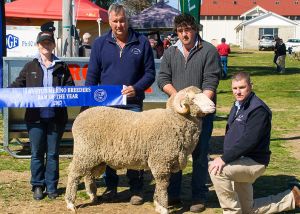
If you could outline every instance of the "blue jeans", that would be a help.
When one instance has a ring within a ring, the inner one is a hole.
[[[132,170],[128,169],[126,174],[129,180],[130,191],[134,193],[142,191],[143,185],[143,177],[144,171],[142,170]],[[107,189],[113,189],[117,188],[119,180],[119,178],[115,170],[108,166],[106,166],[106,170],[104,175],[105,183],[107,187]],[[137,112],[141,112],[142,110],[142,106],[136,105],[129,105],[125,107],[127,108],[119,107],[116,108],[120,108]]]
[[[223,77],[226,78],[227,76],[227,69],[228,57],[226,56],[221,56],[220,59],[221,57],[221,62],[223,70]]]
[[[48,193],[56,193],[59,177],[59,147],[62,136],[65,128],[65,124],[58,124],[50,120],[42,120],[38,123],[28,123],[27,128],[29,135],[30,144],[31,150],[31,184],[33,188],[39,186],[46,189]],[[46,155],[46,161],[45,158],[45,153]]]
[[[213,126],[214,114],[209,114],[203,118],[202,127],[202,131],[199,137],[199,141],[195,149],[192,154],[193,161],[192,166],[193,167],[192,176],[191,186],[192,192],[192,200],[197,201],[199,200],[204,202],[207,200],[208,188],[206,185],[208,174],[208,160],[209,142],[212,134]],[[181,187],[182,175],[182,171],[176,172],[178,173],[173,173],[170,178],[170,183],[168,189],[170,199],[176,199],[180,198]]]

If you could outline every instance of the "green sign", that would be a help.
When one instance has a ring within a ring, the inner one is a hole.
[[[180,0],[181,9],[181,13],[186,13],[192,15],[195,19],[198,24],[200,20],[200,8],[201,0]]]

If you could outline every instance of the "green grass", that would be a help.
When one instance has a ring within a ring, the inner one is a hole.
[[[288,148],[289,142],[293,140],[300,141],[300,62],[288,57],[286,59],[286,74],[279,74],[274,72],[275,68],[273,61],[273,52],[269,51],[241,51],[235,48],[229,58],[229,78],[234,72],[241,71],[250,72],[254,88],[255,93],[267,103],[273,112],[271,140],[271,152],[272,150],[271,162],[263,176],[259,178],[255,184],[255,197],[278,193],[287,187],[286,183],[300,178],[300,160],[292,157],[291,153]],[[18,181],[11,183],[0,183],[0,199],[9,205],[10,200],[31,200],[31,193],[28,189],[28,185],[29,177],[26,181]],[[234,100],[231,91],[231,78],[225,80],[221,80],[218,88],[217,97],[217,104],[218,106],[217,115],[227,116]],[[30,160],[14,159],[1,150],[2,148],[0,143],[0,171],[5,170],[9,170],[15,172],[25,172],[29,170]],[[184,172],[182,191],[183,199],[189,203],[191,193],[190,184],[192,167],[190,161]],[[214,213],[221,213],[215,193],[211,190],[209,206],[214,207]],[[60,163],[60,175],[64,179],[67,175],[67,167],[70,161],[67,159],[62,159]],[[151,199],[153,192],[153,183],[150,176],[147,180],[145,187],[145,192]],[[218,119],[214,124],[215,129],[224,130],[226,125],[226,120]],[[129,187],[125,176],[121,176],[120,181],[120,191]],[[84,200],[88,197],[80,185],[78,197]],[[101,187],[99,192],[104,190],[104,184],[102,179],[97,184]],[[218,141],[217,136],[213,136],[212,141]],[[0,135],[3,135],[2,125],[0,127]],[[219,142],[218,146],[219,151],[223,142]],[[212,143],[212,146],[216,145]]]

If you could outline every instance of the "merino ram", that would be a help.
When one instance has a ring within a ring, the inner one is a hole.
[[[167,188],[169,184],[170,174],[185,168],[188,155],[192,153],[198,141],[199,135],[201,131],[201,117],[207,114],[215,112],[215,104],[204,94],[198,88],[191,86],[180,91],[168,99],[166,109],[154,109],[141,112],[136,112],[108,107],[97,107],[91,108],[79,114],[75,120],[72,129],[74,140],[74,148],[73,159],[69,167],[69,173],[65,199],[67,203],[67,208],[75,211],[75,203],[77,188],[80,178],[84,176],[86,190],[92,201],[96,200],[96,187],[94,179],[95,175],[104,170],[106,164],[115,169],[120,169],[124,168],[137,170],[146,169],[150,169],[156,182],[154,197],[154,202],[157,212],[165,214],[168,213],[168,203]]]

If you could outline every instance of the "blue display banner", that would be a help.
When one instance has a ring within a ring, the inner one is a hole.
[[[51,87],[42,87],[20,88],[4,88],[0,89],[0,107],[23,108],[46,107],[56,107],[79,106],[105,106],[122,105],[126,105],[126,96],[123,96],[121,93],[123,86],[114,86],[103,85],[99,86],[85,86]]]

